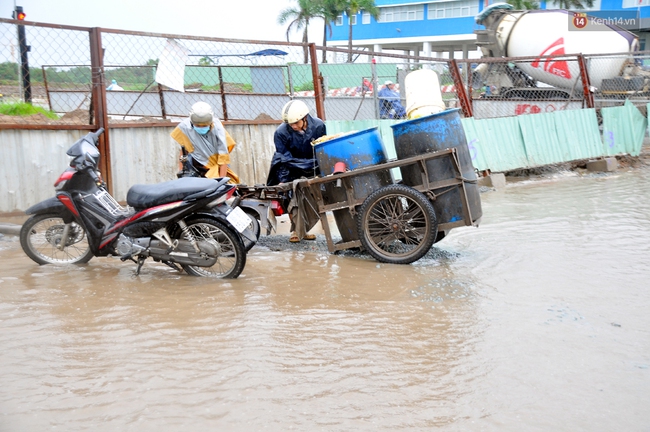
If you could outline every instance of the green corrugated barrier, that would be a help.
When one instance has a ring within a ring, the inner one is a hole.
[[[521,167],[527,163],[527,158],[523,138],[517,117],[505,117],[507,118],[477,120],[473,118],[466,118],[462,120],[473,164],[479,170],[491,169],[496,172],[511,170]]]
[[[609,156],[619,154],[629,154],[633,156],[638,156],[640,152],[648,122],[648,121],[632,103],[627,100],[624,105],[617,107],[603,108],[601,111],[603,119],[603,139],[605,155]]]
[[[630,102],[626,101],[625,106],[602,108],[603,132],[601,137],[595,109],[570,110],[502,118],[477,120],[473,118],[463,118],[462,122],[474,166],[478,170],[489,170],[499,172],[593,158],[625,154],[636,156],[640,154],[649,120]],[[358,131],[378,126],[389,159],[396,157],[391,125],[404,120],[364,120],[362,121],[327,121],[327,134],[333,134],[343,132]]]

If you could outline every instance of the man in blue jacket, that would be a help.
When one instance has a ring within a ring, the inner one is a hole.
[[[379,100],[380,118],[385,119],[400,119],[406,117],[406,111],[401,102],[399,93],[394,90],[394,83],[391,81],[386,81],[384,86],[377,94]]]
[[[326,128],[323,121],[309,114],[309,109],[305,103],[299,100],[291,100],[282,109],[282,118],[283,122],[276,130],[274,136],[274,142],[276,150],[272,159],[269,175],[267,179],[267,186],[291,182],[302,177],[314,177],[320,173],[314,153],[312,142],[326,134]],[[296,233],[295,218],[293,215],[290,242],[299,242],[301,237],[307,240],[312,240],[316,237],[311,234]],[[288,205],[289,214],[295,213],[295,198]]]

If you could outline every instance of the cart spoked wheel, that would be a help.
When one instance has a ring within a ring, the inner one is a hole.
[[[437,234],[438,225],[434,209],[426,196],[414,189],[403,185],[393,184],[379,189],[366,198],[361,207],[357,219],[357,228],[360,240],[365,249],[378,261],[397,264],[409,264],[419,259],[426,254],[433,244]]]

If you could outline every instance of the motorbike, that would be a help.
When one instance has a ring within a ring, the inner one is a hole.
[[[246,252],[242,237],[253,235],[247,231],[251,219],[240,209],[227,205],[237,188],[227,183],[229,179],[182,178],[153,185],[134,185],[129,189],[126,199],[127,207],[120,205],[109,193],[98,169],[100,154],[97,145],[99,136],[105,131],[101,128],[95,132],[89,133],[73,144],[67,152],[71,159],[70,166],[59,177],[54,184],[56,195],[27,209],[26,213],[32,216],[22,225],[19,241],[25,253],[38,264],[85,264],[94,256],[117,256],[123,261],[131,260],[137,264],[136,275],[140,274],[144,261],[149,258],[194,276],[222,278],[238,278],[246,265]]]

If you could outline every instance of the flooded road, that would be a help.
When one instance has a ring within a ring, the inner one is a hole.
[[[135,265],[112,259],[93,259],[87,266],[64,268],[36,265],[23,254],[16,239],[0,238],[0,431],[46,430],[87,431],[269,430],[378,431],[414,430],[485,431],[650,431],[648,400],[650,386],[650,167],[634,171],[581,176],[571,172],[507,185],[507,189],[482,194],[484,216],[480,227],[456,229],[419,262],[405,266],[381,264],[368,257],[344,256],[320,252],[274,252],[259,246],[252,249],[242,277],[232,281],[214,281],[186,276],[148,260],[138,278],[133,276]]]

